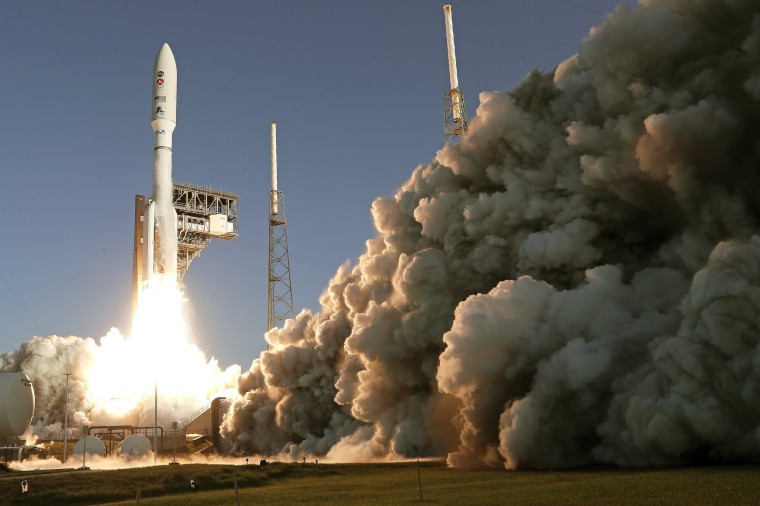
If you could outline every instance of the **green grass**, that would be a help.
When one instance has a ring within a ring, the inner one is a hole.
[[[238,483],[241,504],[289,505],[294,504],[366,505],[420,503],[416,463],[370,464],[320,464],[317,470],[314,465],[276,463],[267,467],[189,464],[106,471],[9,472],[0,474],[0,504],[29,505],[134,504],[138,488],[141,493],[140,505],[236,505],[233,479]],[[421,464],[423,504],[431,504],[587,505],[752,505],[760,503],[760,466],[720,466],[657,470],[589,469],[557,472],[543,471],[508,472],[503,470],[467,471],[449,469],[441,462],[426,462]],[[25,497],[20,494],[21,479],[29,480],[30,492]],[[198,488],[192,492],[188,483],[194,479]]]

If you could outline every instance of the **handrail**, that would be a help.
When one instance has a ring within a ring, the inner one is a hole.
[[[194,421],[201,415],[210,408],[214,400],[208,402],[200,408],[195,412],[179,423],[179,426],[185,428]]]

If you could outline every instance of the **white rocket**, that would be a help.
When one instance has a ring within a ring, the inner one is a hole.
[[[177,216],[173,204],[172,159],[172,137],[176,124],[177,78],[177,70],[174,56],[168,44],[164,43],[159,52],[153,69],[152,118],[151,124],[154,134],[154,154],[153,195],[146,207],[144,223],[144,278],[147,283],[177,283]]]

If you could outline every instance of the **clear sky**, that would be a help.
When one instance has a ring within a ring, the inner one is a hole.
[[[393,194],[418,164],[429,162],[443,143],[443,95],[449,88],[442,1],[425,0],[372,2],[351,0],[253,1],[4,1],[0,25],[0,194],[5,214],[5,233],[0,251],[0,352],[10,351],[33,336],[64,335],[99,338],[115,326],[128,335],[130,324],[134,194],[151,194],[153,137],[150,125],[152,65],[162,42],[170,43],[178,65],[178,117],[174,138],[173,179],[238,193],[240,237],[232,242],[214,241],[192,265],[184,281],[193,310],[192,327],[196,342],[225,366],[238,362],[246,368],[265,346],[269,171],[269,122],[278,122],[279,185],[285,196],[295,309],[319,309],[318,298],[336,268],[347,259],[354,262],[373,233],[369,207],[376,196]],[[610,0],[468,0],[452,3],[460,88],[464,91],[469,116],[475,115],[479,91],[510,90],[532,69],[548,71],[577,51],[579,40],[619,2]]]

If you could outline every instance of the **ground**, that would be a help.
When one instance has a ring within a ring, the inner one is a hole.
[[[327,504],[334,505],[419,503],[432,504],[498,504],[521,505],[551,504],[578,505],[640,504],[737,505],[758,504],[760,497],[760,466],[720,466],[657,470],[640,470],[601,468],[562,471],[453,470],[440,461],[422,462],[418,467],[416,462],[373,464],[273,463],[263,467],[240,459],[240,465],[184,464],[177,466],[165,465],[108,471],[96,470],[14,471],[0,472],[0,504],[33,505],[136,504],[139,495],[139,505],[187,504],[192,505],[227,505],[246,504]],[[22,496],[20,483],[26,478],[30,491]],[[194,480],[196,487],[191,489],[190,480]]]

